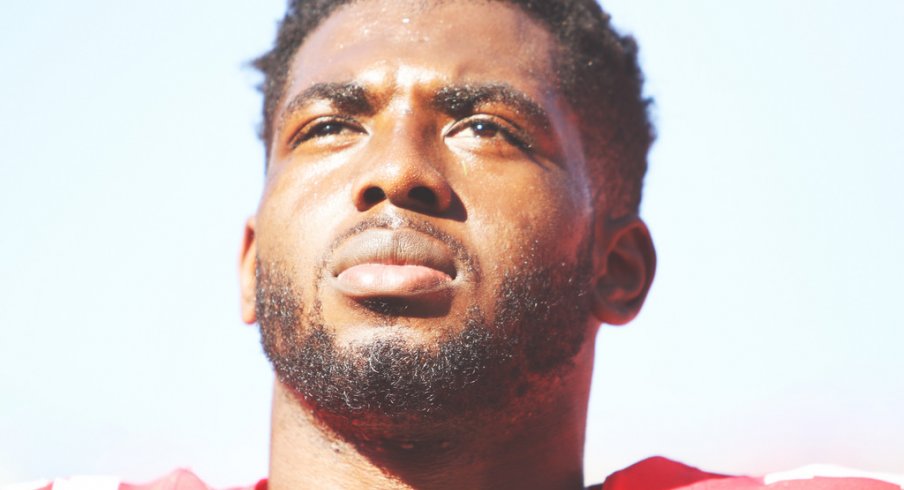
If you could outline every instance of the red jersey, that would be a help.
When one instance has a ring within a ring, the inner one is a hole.
[[[591,490],[751,490],[755,489],[778,490],[900,490],[904,488],[899,484],[904,478],[887,475],[866,475],[866,473],[834,467],[815,467],[757,477],[727,475],[707,472],[661,457],[652,457],[610,475],[603,484],[590,487]],[[879,478],[893,478],[897,483]],[[817,476],[821,472],[824,476]]]
[[[772,474],[760,477],[734,476],[707,472],[661,457],[652,457],[612,474],[601,484],[591,486],[587,490],[752,490],[756,489],[775,490],[903,490],[904,477],[890,475],[878,475],[832,467],[806,468],[789,472]],[[127,484],[110,477],[77,477],[14,487],[23,490],[213,490],[189,470],[179,469],[156,481],[145,484]],[[267,490],[267,480],[262,480],[254,485],[223,490]],[[820,473],[826,476],[816,476]]]

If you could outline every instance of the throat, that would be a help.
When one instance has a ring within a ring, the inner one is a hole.
[[[439,488],[519,488],[524,489],[583,488],[582,467],[586,400],[573,404],[551,403],[553,399],[570,399],[556,395],[555,387],[541,400],[519,400],[515,406],[484,413],[449,414],[442,418],[396,417],[390,420],[364,416],[353,418],[320,412],[307,405],[297,393],[277,381],[274,396],[271,446],[270,489],[275,490],[299,488]],[[569,383],[556,383],[561,388]]]

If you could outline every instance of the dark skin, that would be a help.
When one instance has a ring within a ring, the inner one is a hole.
[[[278,380],[275,384],[269,484],[272,489],[325,488],[582,488],[582,456],[595,333],[601,323],[624,324],[638,313],[653,277],[655,256],[647,228],[636,215],[611,216],[597,206],[581,142],[581,122],[558,89],[552,64],[557,45],[549,33],[517,8],[501,3],[454,2],[425,8],[423,3],[369,0],[338,10],[310,35],[291,62],[290,79],[276,114],[266,182],[258,213],[247,222],[240,266],[243,320],[255,323],[255,268],[257,258],[284,265],[305,304],[319,304],[324,322],[331,327],[340,348],[390,336],[416,346],[429,346],[461,318],[473,304],[492,317],[503,270],[516,270],[526,259],[548,263],[573,262],[589,243],[592,274],[589,318],[572,328],[586,329],[585,343],[569,365],[552,375],[524,374],[527,390],[499,405],[438,420],[367,415],[352,420],[320,411]],[[345,242],[341,234],[373,216],[423,221],[461,244],[480,267],[468,267],[443,242],[404,227],[369,231]],[[376,302],[394,310],[390,317],[373,311]]]

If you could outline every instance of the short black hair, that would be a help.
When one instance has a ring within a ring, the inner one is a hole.
[[[643,95],[644,78],[638,62],[638,48],[633,36],[619,34],[611,24],[610,17],[595,0],[483,0],[504,2],[517,6],[544,26],[557,40],[563,55],[555,58],[559,86],[581,118],[581,129],[585,155],[595,184],[594,193],[597,202],[606,206],[609,213],[619,215],[637,211],[640,203],[643,179],[647,168],[647,154],[655,136],[648,112],[651,101]],[[265,77],[261,87],[264,97],[261,135],[268,153],[272,137],[274,112],[284,92],[291,60],[308,35],[338,8],[361,0],[289,0],[286,13],[279,25],[273,48],[253,62]]]

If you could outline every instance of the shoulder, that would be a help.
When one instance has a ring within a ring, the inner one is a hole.
[[[901,490],[904,486],[904,477],[899,476],[864,472],[834,466],[814,465],[791,471],[756,477],[748,476],[735,476],[709,472],[661,457],[652,457],[644,460],[609,476],[604,483],[590,488],[589,490],[750,490],[758,489],[773,490]]]

